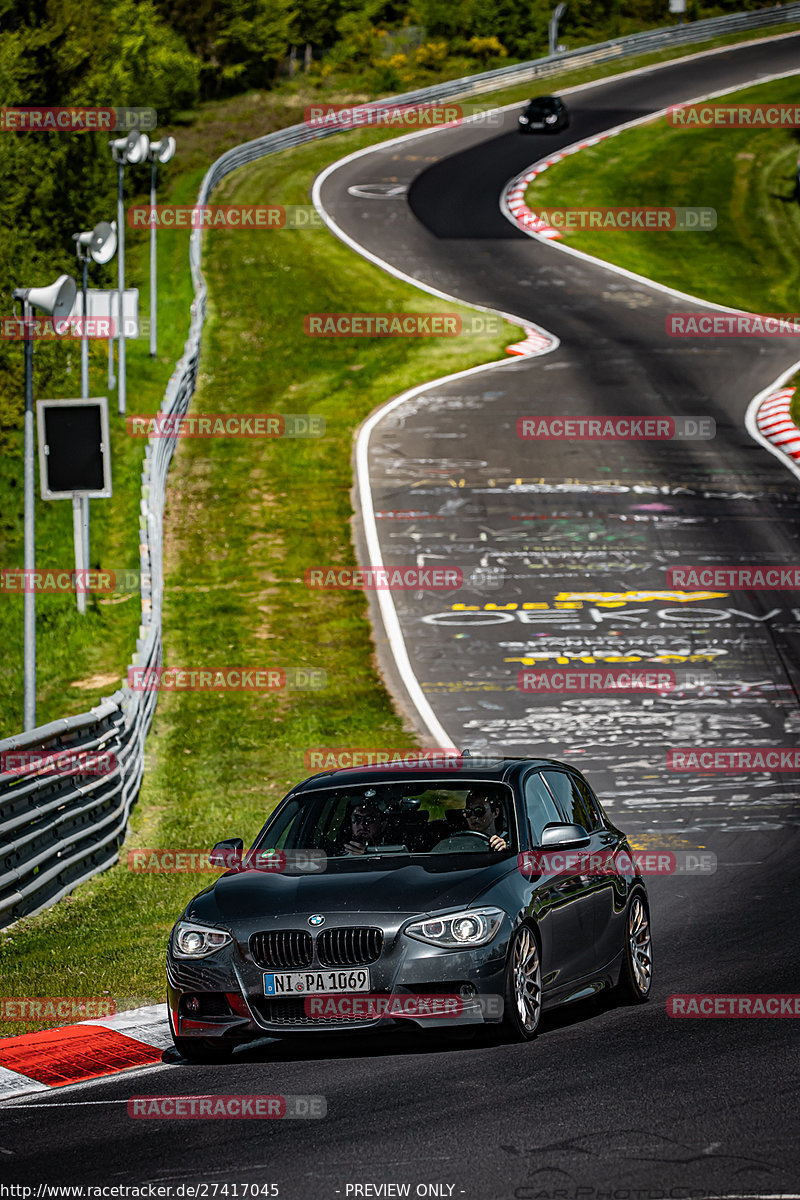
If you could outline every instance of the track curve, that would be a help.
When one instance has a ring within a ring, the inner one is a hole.
[[[796,1194],[800,1180],[792,1021],[677,1021],[666,1016],[666,996],[689,992],[791,992],[795,985],[797,804],[792,777],[675,781],[664,771],[663,746],[689,740],[790,742],[798,671],[796,596],[732,596],[696,603],[661,599],[665,564],[723,552],[792,561],[798,508],[796,481],[746,433],[743,422],[749,400],[791,364],[792,352],[776,344],[669,346],[663,336],[664,297],[514,233],[496,206],[500,188],[536,151],[510,130],[492,138],[466,127],[385,146],[342,164],[321,182],[321,200],[339,225],[379,258],[439,290],[539,323],[562,339],[554,354],[486,369],[421,392],[374,426],[366,461],[378,511],[424,510],[439,521],[380,519],[380,545],[386,561],[479,564],[504,572],[503,589],[396,603],[412,666],[448,737],[513,750],[552,749],[588,770],[616,819],[642,845],[709,847],[718,858],[716,874],[651,880],[657,963],[652,1002],[632,1010],[589,1001],[550,1016],[532,1045],[348,1039],[254,1046],[214,1069],[179,1064],[171,1053],[153,1070],[0,1106],[3,1182],[206,1184],[275,1183],[282,1198],[383,1196],[379,1185],[408,1186],[410,1195],[528,1200],[612,1200]],[[711,695],[543,702],[516,691],[517,661],[539,650],[570,662],[639,647],[645,660],[657,651],[726,659]],[[795,64],[800,38],[793,36],[599,84],[576,94],[569,138],[710,88],[711,73],[720,88]],[[513,438],[519,414],[556,411],[713,415],[719,431],[715,443],[549,443],[545,456]],[[163,1094],[322,1094],[329,1116],[309,1128],[297,1122],[146,1122],[127,1118],[130,1095]],[[396,183],[410,194],[377,200],[348,192],[361,183]],[[564,597],[600,591],[651,596],[622,602]],[[768,684],[759,695],[735,694],[723,685],[755,678]]]

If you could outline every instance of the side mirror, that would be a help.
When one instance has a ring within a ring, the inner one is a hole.
[[[560,849],[577,848],[589,845],[590,837],[582,826],[570,823],[552,823],[545,826],[541,836],[541,849]]]
[[[218,842],[210,852],[209,859],[211,865],[229,869],[240,869],[242,862],[243,840],[239,837]]]

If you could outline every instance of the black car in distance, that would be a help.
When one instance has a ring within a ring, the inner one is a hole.
[[[226,1059],[237,1045],[259,1037],[358,1031],[413,1023],[420,1028],[498,1024],[516,1041],[534,1038],[542,1011],[610,988],[630,1003],[647,1000],[653,974],[648,894],[625,835],[609,820],[585,778],[576,769],[555,760],[510,758],[480,759],[458,756],[437,762],[421,757],[414,765],[337,770],[315,775],[296,786],[274,810],[248,853],[239,838],[217,843],[211,860],[230,869],[189,903],[170,935],[167,962],[170,1023],[176,1047],[185,1057],[201,1061]]]
[[[518,119],[518,128],[521,133],[554,133],[569,127],[570,121],[569,113],[565,102],[557,96],[539,96],[531,99]]]

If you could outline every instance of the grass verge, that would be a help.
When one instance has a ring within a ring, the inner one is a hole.
[[[324,230],[208,234],[205,257],[211,300],[194,410],[217,413],[276,412],[312,413],[326,420],[325,438],[288,440],[183,440],[171,468],[167,507],[165,665],[186,667],[313,668],[326,672],[327,687],[311,691],[163,693],[148,743],[145,781],[120,864],[81,887],[58,905],[0,935],[0,964],[6,996],[46,994],[112,996],[120,1006],[162,998],[165,935],[186,902],[210,877],[134,873],[126,867],[128,847],[206,848],[225,835],[252,838],[271,809],[292,783],[306,775],[305,749],[332,745],[402,747],[414,745],[376,675],[363,593],[310,591],[303,582],[306,566],[355,564],[349,532],[352,440],[355,427],[386,398],[422,381],[498,357],[520,332],[507,324],[500,335],[434,339],[315,339],[302,334],[306,311],[466,311],[395,281],[350,251]],[[273,156],[226,181],[216,199],[229,203],[307,203],[312,176],[342,151],[324,143]],[[348,143],[355,149],[375,138],[364,133]]]
[[[166,934],[186,901],[205,881],[198,875],[136,874],[127,868],[127,849],[135,847],[206,848],[222,836],[239,834],[249,841],[287,787],[306,772],[303,750],[314,745],[407,746],[413,744],[375,673],[364,597],[359,593],[310,593],[303,585],[307,565],[354,562],[349,534],[352,434],[359,422],[386,398],[414,384],[497,357],[518,332],[509,327],[501,338],[418,343],[412,340],[313,341],[302,334],[302,315],[314,311],[455,310],[386,276],[322,231],[209,235],[205,260],[211,298],[195,412],[310,412],[326,418],[327,437],[314,441],[183,441],[171,469],[167,507],[165,638],[167,666],[317,667],[327,671],[327,688],[309,692],[163,694],[148,743],[146,774],[121,862],[49,910],[0,934],[0,964],[6,996],[112,996],[120,1008],[163,998],[163,959]],[[311,179],[327,162],[382,137],[364,133],[273,156],[227,180],[215,201],[307,203]],[[133,636],[87,624],[74,635],[66,675],[44,665],[59,716],[74,699],[62,681],[93,666],[122,674]],[[182,234],[165,234],[159,238],[160,279],[171,279],[170,296],[163,300],[161,369],[178,354],[185,333],[189,296]],[[255,111],[234,130],[211,119],[189,151],[187,172],[164,200],[187,202],[195,195],[202,165],[231,143],[251,137]],[[115,473],[137,478],[113,525],[122,547],[135,535],[139,449],[116,443]],[[141,345],[130,353],[129,411],[154,411],[164,384],[155,374],[148,391],[146,349]],[[579,74],[595,77],[637,65],[627,61]],[[510,103],[528,88],[485,99]],[[103,563],[115,548],[109,529]],[[575,72],[547,86],[579,81]],[[71,544],[62,531],[58,554]],[[6,1024],[7,1035],[28,1026]]]
[[[86,710],[118,687],[131,654],[139,623],[139,597],[130,593],[90,598],[86,617],[80,618],[70,595],[40,596],[37,600],[37,722],[42,723]],[[191,203],[208,163],[231,146],[302,120],[305,106],[320,99],[321,89],[303,77],[272,92],[253,92],[222,102],[203,105],[178,127],[179,156],[163,174],[158,198],[161,203]],[[145,337],[127,344],[129,412],[155,412],[175,361],[180,355],[187,330],[191,290],[187,259],[188,234],[177,233],[159,239],[159,356],[151,360]],[[92,565],[109,569],[138,567],[138,510],[142,444],[125,436],[113,391],[110,395],[114,498],[92,503]],[[20,731],[22,720],[22,598],[3,594],[0,606],[0,643],[10,650],[0,662],[0,738]],[[698,47],[684,46],[580,69],[568,69],[539,85],[556,90],[705,50],[791,31],[783,25],[722,37]],[[22,430],[16,446],[0,457],[0,560],[5,567],[22,564]],[[37,567],[65,568],[74,561],[70,504],[44,501],[36,497]],[[127,282],[142,289],[142,309],[146,311],[147,235],[127,231]],[[474,98],[475,106],[491,107],[520,102],[538,87],[532,82]],[[51,394],[75,395],[79,373],[78,347],[64,356],[65,368]],[[91,392],[105,395],[105,345],[99,344],[92,352]],[[327,103],[344,104],[375,98],[342,84],[323,93]],[[334,140],[334,157],[354,145],[353,136]],[[63,353],[43,345],[37,354]]]
[[[795,394],[792,399],[790,410],[790,415],[795,424],[800,428],[800,390],[796,390]],[[786,386],[792,386],[796,389],[800,389],[800,372],[798,372],[788,381]]]
[[[684,131],[668,126],[665,117],[574,154],[543,174],[527,189],[526,202],[536,212],[558,207],[699,206],[716,209],[716,229],[708,232],[597,230],[565,231],[563,243],[669,286],[717,303],[765,313],[796,312],[800,275],[800,206],[793,197],[800,137],[795,130],[702,129]],[[800,78],[791,78],[736,92],[725,98],[725,103],[760,102],[797,104],[800,99]],[[742,270],[742,263],[752,263],[754,269]]]
[[[135,645],[141,614],[139,592],[124,591],[110,595],[90,594],[85,617],[77,614],[74,596],[67,594],[37,595],[37,724],[85,711],[118,688]],[[90,565],[110,570],[139,568],[138,521],[144,441],[128,437],[123,416],[118,415],[116,387],[110,391],[107,381],[107,342],[90,342],[90,395],[109,395],[113,498],[90,502]],[[192,292],[188,268],[188,234],[181,232],[170,239],[162,236],[158,243],[158,268],[160,280],[158,357],[150,358],[148,337],[127,342],[127,412],[155,412],[186,337]],[[22,730],[23,661],[22,656],[23,596],[0,591],[0,643],[6,651],[0,660],[0,739]],[[0,504],[4,534],[0,539],[0,566],[21,568],[23,561],[22,429],[16,445],[0,457]],[[42,501],[38,490],[38,464],[35,506],[37,568],[73,569],[74,561],[71,503]],[[76,341],[69,350],[34,343],[34,401],[44,397],[37,384],[36,364],[40,356],[62,353],[67,364],[60,387],[49,394],[70,397],[80,395],[80,343]],[[127,282],[142,287],[150,267],[143,236],[128,237]],[[197,174],[179,179],[173,199],[193,200],[200,182]],[[143,295],[140,316],[148,311]],[[21,366],[23,346],[18,345]]]

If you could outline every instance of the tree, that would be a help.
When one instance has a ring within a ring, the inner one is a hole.
[[[59,106],[155,107],[161,123],[196,100],[200,65],[180,36],[160,19],[150,0],[86,1],[79,14],[68,0],[29,4],[22,20],[20,5],[0,0],[7,23],[0,40],[0,92],[7,107],[36,104]],[[47,133],[5,132],[0,139],[0,272],[8,287],[48,285],[59,273],[76,274],[73,234],[79,221],[86,229],[115,212],[116,175],[108,148],[108,137],[92,133]],[[19,343],[0,341],[0,451],[18,454],[22,398],[22,357]],[[75,347],[51,345],[39,357],[36,370],[37,386],[44,395]],[[94,286],[114,286],[113,265],[93,269]],[[10,299],[7,295],[5,312],[10,312]]]
[[[286,0],[224,0],[216,9],[218,31],[214,41],[214,52],[221,68],[221,76],[228,83],[235,81],[243,87],[263,86],[273,79],[278,64],[288,53],[292,13]]]

